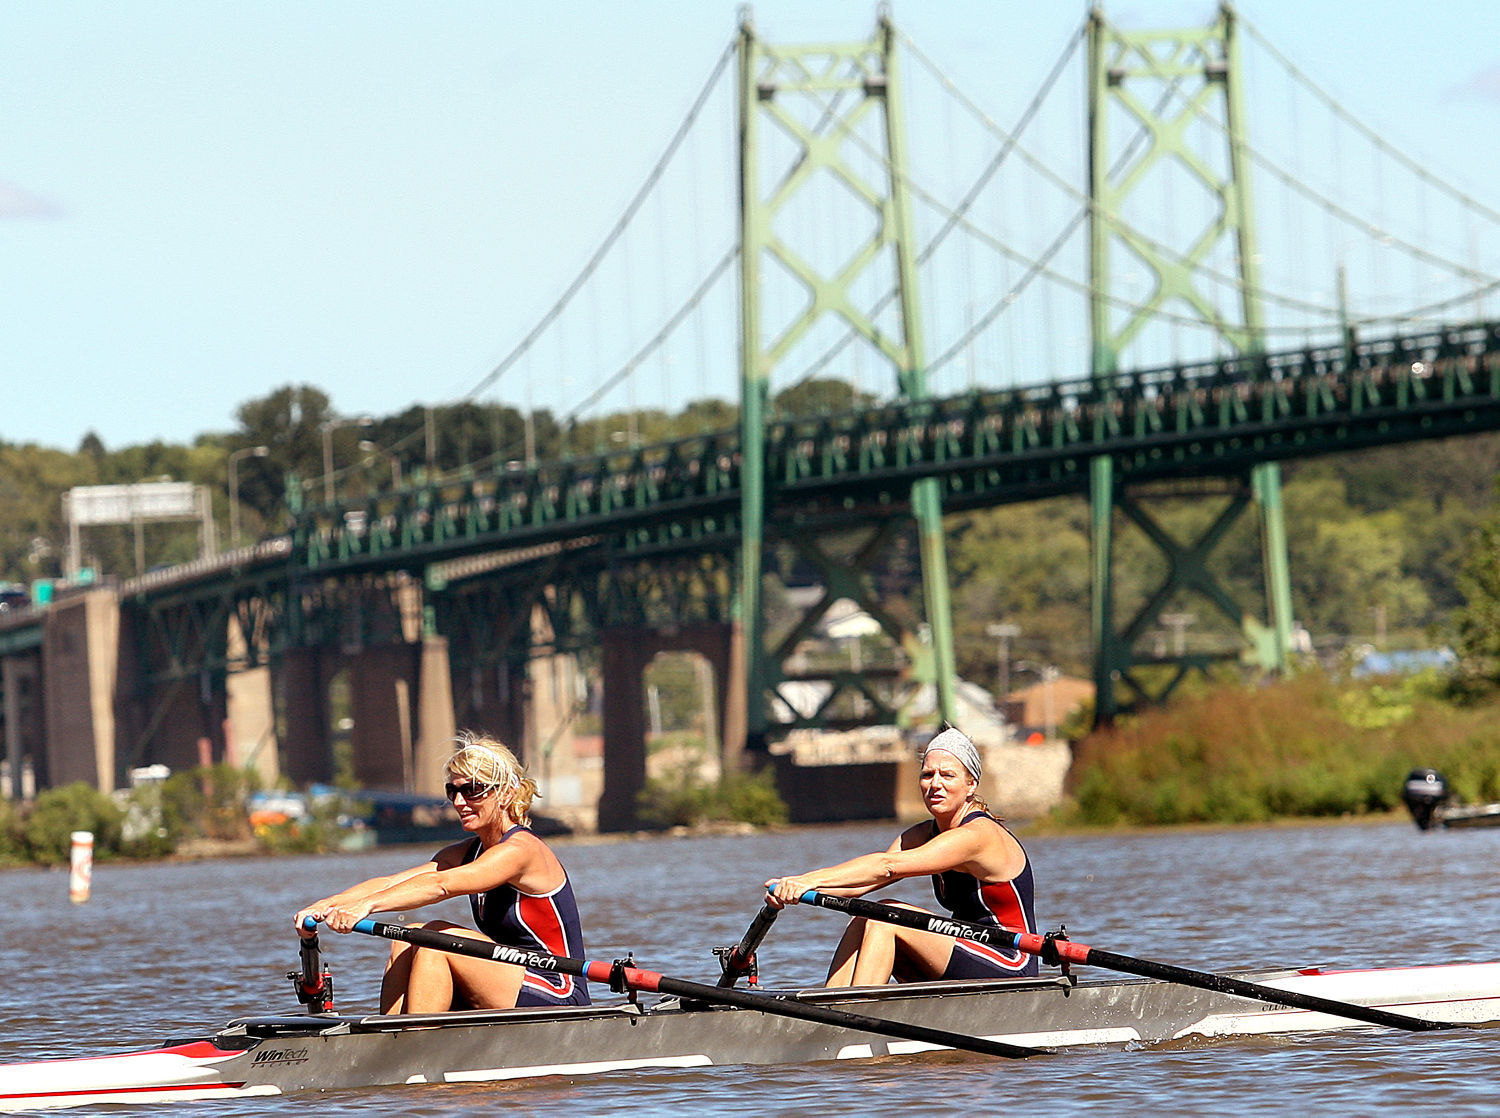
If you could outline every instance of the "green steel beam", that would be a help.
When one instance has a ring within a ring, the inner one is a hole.
[[[747,12],[741,24],[739,42],[740,215],[741,323],[740,480],[739,493],[740,545],[737,599],[734,610],[735,639],[743,657],[747,746],[763,747],[768,722],[763,697],[770,682],[764,646],[762,591],[765,545],[766,482],[764,429],[767,416],[772,359],[763,346],[760,313],[761,265],[772,236],[771,217],[760,199],[760,73],[764,65],[761,46]]]

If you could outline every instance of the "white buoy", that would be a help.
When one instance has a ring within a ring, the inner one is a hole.
[[[76,831],[71,834],[70,878],[69,891],[70,900],[75,904],[86,902],[90,897],[94,835],[87,831]]]

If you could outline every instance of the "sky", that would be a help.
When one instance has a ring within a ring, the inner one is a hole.
[[[422,0],[0,0],[0,440],[73,450],[92,431],[110,448],[235,430],[237,406],[292,383],[323,389],[340,415],[382,414],[460,399],[493,370],[567,285],[624,209],[736,32],[741,5],[725,0]],[[1500,11],[1491,0],[1332,2],[1328,0],[1241,0],[1239,14],[1318,84],[1394,144],[1494,209],[1500,206]],[[1085,4],[1012,0],[894,0],[894,22],[998,121],[1014,121],[1084,18]],[[770,0],[750,6],[761,37],[781,43],[861,40],[872,31],[877,8],[864,0]],[[1184,0],[1105,3],[1107,17],[1123,27],[1188,27],[1209,22],[1215,5]],[[529,368],[527,404],[560,407],[560,379]]]

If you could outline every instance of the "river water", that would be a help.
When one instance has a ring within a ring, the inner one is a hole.
[[[427,1086],[174,1105],[173,1115],[256,1118],[358,1109],[383,1115],[460,1116],[514,1107],[531,1116],[956,1114],[1022,1110],[1031,1114],[1371,1114],[1379,1111],[1488,1116],[1500,1108],[1500,1031],[1411,1034],[1358,1029],[1309,1037],[1181,1043],[1130,1050],[1091,1050],[1020,1062],[947,1054],[790,1066],[627,1072],[496,1085]],[[1500,959],[1500,829],[1421,833],[1408,823],[1383,823],[1023,837],[1035,865],[1039,921],[1100,949],[1208,970],[1266,966],[1355,967]],[[0,872],[10,927],[4,938],[0,1062],[129,1050],[207,1032],[234,1016],[284,1010],[295,1004],[284,976],[298,961],[290,917],[299,906],[351,881],[425,860],[425,849],[385,848],[361,853],[136,865],[97,864],[89,902],[70,904],[66,870]],[[719,972],[711,947],[736,942],[760,905],[761,881],[886,846],[895,827],[859,825],[752,835],[556,842],[580,897],[591,958],[611,959],[632,951],[642,967],[710,983]],[[832,912],[802,907],[783,914],[760,951],[762,982],[777,986],[817,983],[843,920]],[[373,1012],[385,944],[365,936],[323,936],[343,1012]],[[931,903],[911,882],[877,896]],[[452,903],[440,914],[466,919]]]

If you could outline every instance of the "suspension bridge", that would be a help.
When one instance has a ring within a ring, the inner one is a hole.
[[[644,668],[660,650],[694,649],[711,665],[726,765],[793,729],[908,722],[919,689],[936,695],[935,718],[953,718],[955,671],[943,516],[1073,494],[1092,508],[1094,673],[1101,716],[1163,695],[1205,657],[1154,653],[1144,640],[1169,608],[1202,601],[1238,638],[1229,655],[1270,672],[1286,666],[1293,626],[1278,464],[1289,459],[1500,429],[1500,330],[1489,314],[1500,278],[1500,212],[1389,143],[1227,6],[1204,28],[1132,31],[1090,12],[1019,119],[1000,123],[884,15],[869,40],[789,46],[766,43],[747,17],[714,64],[676,133],[580,272],[466,397],[556,419],[556,446],[541,446],[530,421],[517,445],[444,476],[424,463],[421,425],[392,447],[405,481],[356,501],[312,501],[293,484],[289,531],[210,560],[145,576],[0,627],[7,763],[29,758],[47,784],[82,778],[108,788],[135,764],[235,757],[234,687],[261,672],[256,706],[284,773],[303,782],[330,776],[329,681],[346,673],[354,696],[356,772],[371,787],[435,788],[454,725],[481,725],[545,754],[573,708],[572,684],[541,686],[535,666],[585,656],[602,678],[605,749],[599,826],[629,827],[645,767]],[[881,624],[892,654],[879,668],[809,667],[793,654],[836,600],[852,599]],[[1253,517],[1264,544],[1263,592],[1244,604],[1214,572],[1213,551],[1239,517]],[[1115,536],[1133,527],[1162,553],[1163,580],[1140,601],[1115,601]],[[821,589],[791,622],[767,625],[766,577],[794,566]],[[1154,510],[1185,493],[1214,507],[1206,531],[1180,541]],[[916,601],[871,576],[902,546],[914,554]],[[96,712],[81,731],[60,695],[88,688]],[[816,684],[815,709],[789,698],[792,684]],[[113,693],[99,696],[100,657],[112,658]]]

